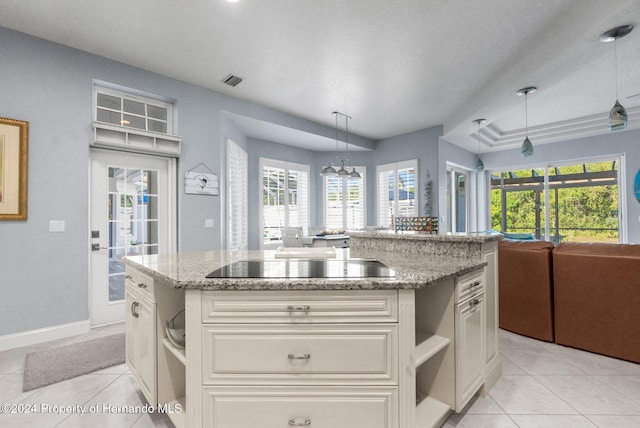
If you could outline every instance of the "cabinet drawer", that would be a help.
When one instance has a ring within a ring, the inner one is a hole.
[[[379,291],[304,291],[300,292],[288,291],[282,292],[274,291],[254,292],[256,291],[202,292],[202,322],[207,323],[332,323],[397,322],[397,292],[393,290],[383,290]]]
[[[144,296],[154,303],[154,281],[150,276],[131,268],[127,268],[125,276],[125,284],[132,289],[136,290],[143,296]]]
[[[321,388],[286,387],[274,389],[231,387],[205,387],[203,393],[203,426],[209,427],[232,428],[280,427],[285,428],[303,427],[318,428],[353,428],[357,427],[376,428],[397,428],[397,388]]]
[[[459,303],[471,296],[473,294],[484,291],[485,287],[484,269],[480,269],[460,276],[461,277],[456,278],[455,291],[456,296],[455,301]]]
[[[245,326],[213,325],[203,326],[203,384],[352,384],[365,382],[369,384],[397,384],[397,363],[393,352],[397,347],[397,325],[391,324],[373,325],[249,325]]]

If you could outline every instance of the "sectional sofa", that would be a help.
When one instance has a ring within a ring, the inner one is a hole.
[[[635,362],[640,363],[640,245],[600,243],[563,243],[556,246],[549,242],[541,241],[520,241],[502,240],[499,244],[499,271],[500,327],[530,337]]]

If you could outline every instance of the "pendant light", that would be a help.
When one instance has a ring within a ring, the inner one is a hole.
[[[352,117],[345,115],[345,137],[346,151],[348,157],[348,120]],[[352,167],[352,171],[349,174],[350,177],[356,179],[360,179],[361,175],[356,171],[355,167]]]
[[[525,95],[525,139],[522,144],[521,149],[521,156],[526,157],[533,155],[533,146],[528,136],[528,107],[527,100],[528,94],[533,93],[537,91],[537,87],[532,86],[530,87],[526,87],[519,90],[515,93],[519,96]]]
[[[348,177],[356,179],[362,178],[361,176],[353,166],[351,172],[348,171],[349,166],[344,165],[348,163],[348,120],[352,118],[345,114],[335,111],[331,113],[335,116],[336,126],[336,151],[335,164],[338,164],[338,123],[338,115],[345,117],[345,143],[346,147],[345,154],[346,154],[345,159],[339,160],[340,167],[337,171],[332,165],[330,161],[327,166],[322,169],[321,176],[337,176],[345,178]]]
[[[478,143],[478,157],[475,168],[477,173],[478,172],[482,172],[484,169],[484,164],[480,156],[480,140],[478,135],[477,139]],[[477,132],[479,135],[480,126],[481,124],[486,122],[486,119],[482,118],[480,118],[472,121],[472,122],[477,124],[477,128],[478,128]]]
[[[336,170],[332,165],[330,161],[322,170],[320,175],[323,176],[336,176],[337,174]],[[338,146],[338,119],[337,115],[335,115],[336,127],[336,135],[335,139],[336,145],[336,155],[334,159],[337,160]]]
[[[631,32],[634,26],[630,25],[624,25],[611,29],[600,35],[599,40],[602,42],[614,42],[615,81],[616,83],[616,101],[609,114],[608,125],[609,130],[620,130],[626,128],[628,121],[628,116],[624,107],[619,103],[618,96],[618,78],[617,55],[617,40],[625,36]]]

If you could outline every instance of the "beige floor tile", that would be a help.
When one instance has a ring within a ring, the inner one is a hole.
[[[490,392],[490,395],[501,408],[508,414],[577,414],[578,412],[532,377],[527,375],[503,375]]]
[[[519,428],[508,415],[471,415],[453,414],[444,426],[446,428]]]
[[[593,422],[597,426],[601,428],[636,428],[640,427],[640,416],[626,416],[604,415],[590,415],[586,417]]]
[[[511,415],[511,417],[518,426],[520,428],[596,428],[596,426],[583,415]]]
[[[583,415],[597,415],[601,414],[614,415],[640,415],[640,403],[636,402],[593,377],[589,376],[575,376],[562,375],[558,376],[536,376],[536,379],[539,381]]]

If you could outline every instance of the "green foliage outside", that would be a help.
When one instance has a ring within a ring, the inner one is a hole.
[[[560,242],[619,242],[618,213],[618,185],[598,185],[595,180],[583,187],[577,187],[584,184],[585,180],[576,180],[573,187],[558,188],[556,202],[556,190],[551,186],[549,196],[550,210],[549,214],[551,239],[557,242],[556,235],[560,235]],[[507,232],[531,233],[543,240],[545,227],[544,190],[539,191],[539,206],[536,208],[536,191],[526,189],[527,185],[522,185],[520,190],[506,192],[506,228]],[[494,187],[491,192],[491,219],[492,229],[502,231],[501,212],[501,189]],[[611,171],[612,167],[611,161],[586,164],[587,172]],[[562,175],[583,173],[583,164],[558,167],[558,172]],[[532,169],[511,172],[518,177],[532,177]],[[539,228],[536,232],[536,209],[539,209]],[[539,175],[544,176],[544,170],[535,170]],[[550,176],[557,172],[550,167]],[[501,175],[507,179],[509,173],[505,172]],[[529,186],[541,189],[542,183],[538,186]]]

